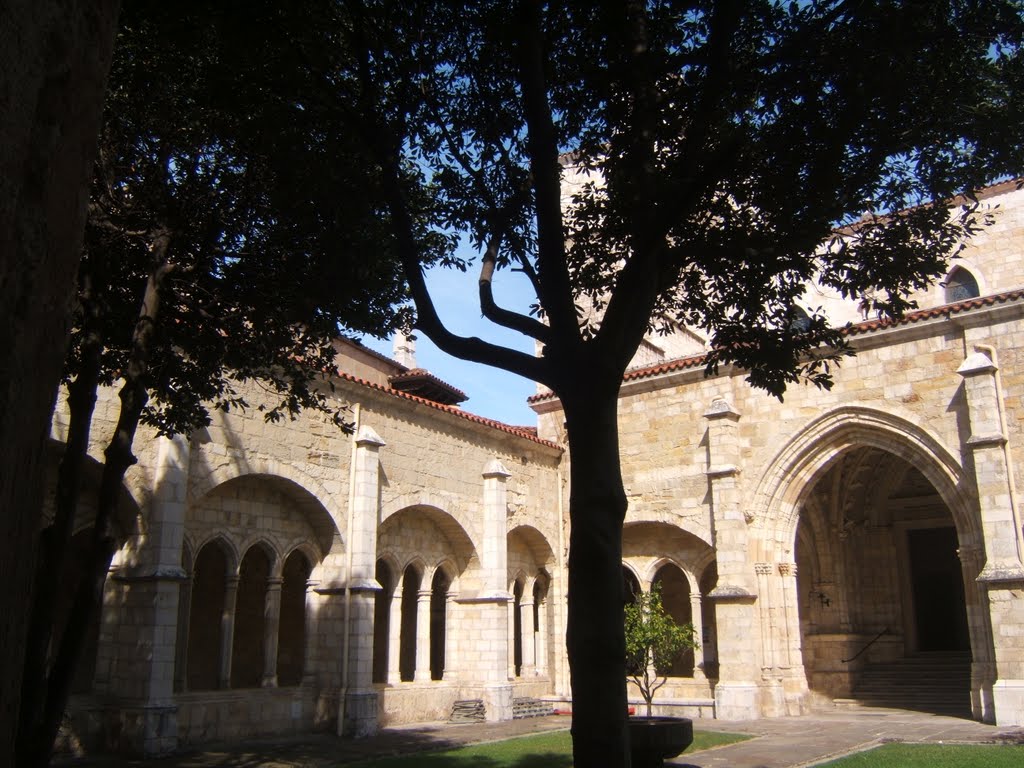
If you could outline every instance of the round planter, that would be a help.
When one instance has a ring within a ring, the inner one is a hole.
[[[663,717],[632,717],[628,720],[633,768],[657,768],[663,765],[665,759],[679,754],[693,742],[693,721],[687,718]]]

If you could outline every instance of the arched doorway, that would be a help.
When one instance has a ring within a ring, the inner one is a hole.
[[[800,634],[809,689],[829,698],[852,698],[871,704],[964,715],[971,713],[971,649],[965,584],[969,584],[972,599],[979,599],[970,562],[961,562],[959,537],[951,510],[925,473],[911,461],[877,446],[862,445],[845,448],[819,473],[801,499],[795,546]]]

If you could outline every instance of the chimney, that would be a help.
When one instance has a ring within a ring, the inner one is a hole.
[[[415,341],[413,337],[405,334],[401,331],[397,331],[393,340],[393,358],[395,361],[409,369],[413,369],[417,368],[415,356]]]

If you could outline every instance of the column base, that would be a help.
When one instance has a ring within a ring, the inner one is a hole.
[[[759,719],[761,715],[758,705],[758,687],[755,683],[737,682],[720,682],[715,687],[714,693],[715,701],[715,719],[734,720],[750,720]]]
[[[341,725],[341,735],[346,737],[359,738],[376,735],[379,729],[378,718],[378,694],[374,691],[354,691],[345,694],[343,705],[343,719]]]
[[[509,684],[494,684],[485,686],[483,699],[485,704],[486,720],[490,722],[511,720],[513,716],[513,686]]]
[[[995,713],[995,724],[1000,727],[1007,726],[1024,726],[1024,680],[1014,679],[996,681],[992,688],[992,697]]]

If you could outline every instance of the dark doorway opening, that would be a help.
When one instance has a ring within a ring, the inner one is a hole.
[[[970,645],[966,613],[962,571],[957,551],[958,545],[956,530],[952,527],[909,530],[907,536],[918,651],[970,651]]]

